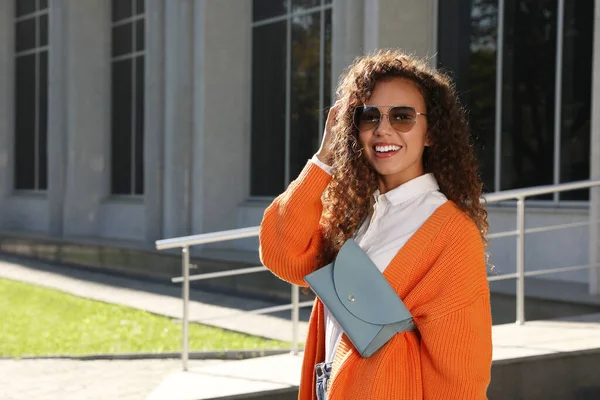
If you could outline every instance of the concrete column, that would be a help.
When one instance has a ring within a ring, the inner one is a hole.
[[[49,219],[49,234],[53,236],[63,236],[63,205],[66,185],[67,139],[66,129],[67,123],[67,105],[66,98],[67,85],[66,62],[67,29],[66,25],[67,17],[67,4],[62,0],[50,0],[49,5],[51,11],[49,15],[49,44],[50,48],[48,70],[48,194]]]
[[[3,220],[7,209],[6,205],[8,197],[12,191],[13,184],[14,164],[13,154],[14,144],[14,62],[14,1],[1,1],[0,4],[0,230],[5,228]]]
[[[363,24],[368,23],[369,19],[365,14],[371,15],[373,11],[373,5],[378,1],[364,0],[333,0],[332,29],[332,82],[334,91],[338,79],[345,68],[358,56],[364,54],[365,48],[364,40],[366,35],[364,31]]]
[[[110,105],[110,2],[103,0],[60,0],[66,10],[64,26],[67,32],[66,57],[63,61],[66,67],[66,100],[67,114],[66,118],[67,154],[66,179],[64,199],[64,224],[63,229],[65,235],[96,235],[98,214],[101,201],[108,194],[109,182]]]
[[[437,0],[365,0],[365,22],[364,26],[365,32],[365,46],[367,51],[384,48],[399,48],[406,52],[421,57],[431,57],[435,55],[437,25],[436,14]]]
[[[163,190],[164,158],[163,149],[164,137],[163,133],[164,121],[164,40],[165,36],[164,23],[164,0],[146,0],[146,31],[145,94],[145,107],[144,174],[145,180],[144,197],[146,229],[145,231],[146,241],[150,247],[155,240],[162,238],[163,216]]]
[[[251,77],[252,54],[251,27],[252,9],[251,2],[242,2],[235,0],[224,0],[217,2],[211,0],[195,1],[195,20],[194,109],[193,212],[193,231],[197,233],[237,228],[236,214],[239,204],[245,200],[249,192],[250,147]],[[223,243],[225,247],[232,243]]]
[[[594,40],[593,71],[592,94],[592,115],[591,128],[590,173],[591,179],[596,180],[600,179],[600,1],[596,0],[594,24]],[[600,263],[600,224],[596,222],[590,224],[589,242],[590,256],[590,264],[596,264]],[[597,221],[600,217],[600,188],[595,188],[590,191],[590,221]],[[600,269],[591,269],[589,290],[591,294],[600,295]]]
[[[194,34],[193,24],[194,14],[194,0],[170,0],[165,2],[165,78],[164,99],[165,105],[164,128],[164,162],[163,237],[170,237],[186,235],[190,233],[191,219],[191,190],[192,154],[193,144],[192,139],[193,117],[193,56],[194,48],[193,44]]]
[[[206,53],[209,38],[220,38],[224,36],[224,29],[219,29],[218,33],[214,32],[210,35],[211,26],[206,26],[210,20],[207,14],[208,1],[200,0],[194,3],[194,20],[193,87],[193,149],[194,159],[192,169],[192,195],[193,201],[191,207],[191,230],[193,234],[205,232],[205,222],[203,217],[211,212],[205,213],[205,192],[204,188],[205,174],[218,173],[218,166],[204,165],[205,135],[209,134],[205,127],[205,116],[211,117],[205,110],[206,105],[205,98],[207,94],[206,88],[207,80],[207,63],[210,59]],[[220,71],[211,77],[216,79],[223,75]],[[212,120],[218,120],[221,113],[217,113]],[[227,68],[227,64],[222,64],[220,68]],[[216,25],[220,26],[218,21]]]
[[[379,48],[379,6],[380,0],[364,0],[364,46],[365,52],[371,52]]]

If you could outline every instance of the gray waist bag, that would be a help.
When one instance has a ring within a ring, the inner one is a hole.
[[[348,239],[341,248],[334,262],[325,266],[306,276],[305,280],[335,318],[362,357],[370,357],[397,333],[404,331],[410,331],[415,329],[412,315],[385,278],[368,256],[353,239]]]

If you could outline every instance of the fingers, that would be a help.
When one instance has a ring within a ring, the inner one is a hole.
[[[333,125],[336,122],[338,113],[340,108],[340,101],[338,100],[333,104],[328,113],[327,122],[326,124],[329,126]]]

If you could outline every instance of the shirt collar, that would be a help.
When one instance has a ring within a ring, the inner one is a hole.
[[[413,198],[430,192],[439,191],[439,186],[433,174],[434,173],[427,173],[411,180],[403,184],[381,196],[387,200],[393,205],[397,205]],[[380,197],[380,192],[378,188],[373,195],[377,203]]]

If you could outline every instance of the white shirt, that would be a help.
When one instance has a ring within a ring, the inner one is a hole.
[[[355,238],[356,242],[367,254],[382,273],[394,257],[410,238],[434,212],[437,208],[446,202],[447,198],[439,190],[439,186],[433,174],[425,174],[381,195],[378,189],[374,194],[375,202],[373,211],[360,227]],[[325,345],[326,351],[325,362],[332,362],[343,332],[341,327],[325,306]],[[309,160],[331,174],[331,167],[324,164],[315,157]]]

